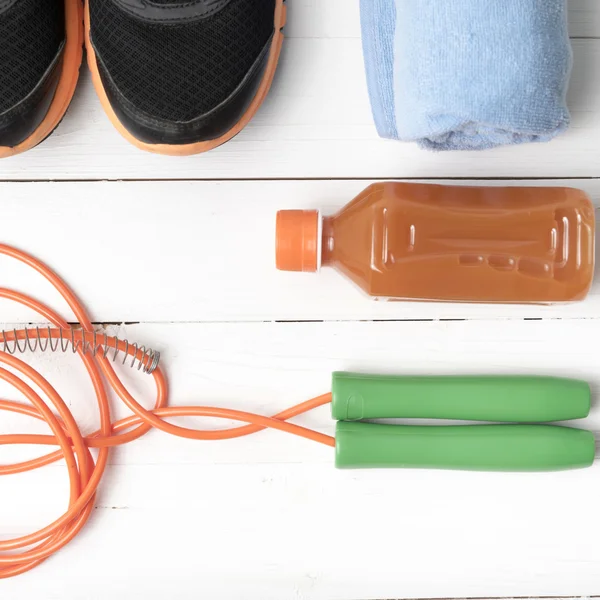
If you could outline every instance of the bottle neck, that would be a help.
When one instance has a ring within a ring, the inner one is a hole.
[[[334,260],[334,251],[335,247],[334,238],[334,234],[333,217],[322,217],[321,248],[321,257],[320,266],[329,266],[333,264]]]

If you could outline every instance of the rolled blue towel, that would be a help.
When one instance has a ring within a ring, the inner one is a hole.
[[[382,137],[417,142],[423,147],[435,150],[471,150],[533,142],[549,141],[568,127],[570,119],[566,98],[572,62],[572,54],[569,37],[566,0],[360,0],[364,52],[369,92],[377,130]]]

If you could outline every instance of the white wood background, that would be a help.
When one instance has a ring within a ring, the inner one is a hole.
[[[584,303],[569,306],[525,307],[373,303],[333,272],[305,276],[274,271],[273,230],[276,209],[292,207],[337,210],[374,179],[395,178],[450,180],[467,184],[484,177],[492,185],[573,185],[587,190],[600,208],[600,5],[597,0],[569,0],[575,64],[569,101],[573,114],[573,129],[555,142],[479,153],[431,154],[375,137],[363,75],[357,2],[349,0],[289,0],[288,40],[272,94],[252,124],[235,140],[207,155],[182,159],[150,156],[127,145],[103,116],[85,70],[74,105],[54,136],[29,154],[0,162],[0,240],[24,248],[49,262],[74,286],[98,323],[135,323],[111,327],[116,333],[161,349],[175,404],[209,404],[272,413],[327,390],[332,369],[406,373],[532,373],[582,377],[600,394],[600,281]],[[411,471],[337,472],[331,450],[271,431],[238,441],[197,443],[154,434],[114,453],[90,524],[70,546],[30,574],[0,583],[0,599],[64,600],[145,599],[368,600],[396,598],[591,596],[600,594],[600,465],[586,471],[540,475],[482,474]],[[65,469],[59,464],[31,474],[0,478],[0,536],[14,536],[44,525],[65,510],[68,484]],[[67,398],[84,430],[91,431],[97,422],[88,382],[79,365],[69,358],[37,356],[30,359]],[[23,268],[3,259],[0,264],[2,286],[19,288],[60,307],[51,290]],[[0,320],[13,325],[35,321],[33,314],[2,302]],[[334,429],[326,407],[297,420],[328,433]],[[27,419],[2,416],[0,432],[37,430]],[[596,393],[594,411],[581,425],[600,433],[600,412]],[[150,380],[134,376],[131,385],[150,398]],[[2,449],[0,460],[14,458],[15,452]],[[13,392],[0,387],[0,395],[15,397]]]

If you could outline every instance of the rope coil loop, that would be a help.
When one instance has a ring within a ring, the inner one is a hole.
[[[0,244],[0,254],[13,258],[31,267],[51,283],[62,296],[80,324],[81,329],[74,329],[56,312],[41,302],[14,290],[0,288],[0,298],[11,300],[32,309],[52,325],[33,329],[14,329],[0,333],[0,379],[8,383],[26,399],[27,403],[0,399],[0,410],[23,415],[46,422],[51,431],[50,435],[28,434],[0,434],[0,448],[5,445],[41,445],[55,448],[49,453],[34,459],[12,464],[0,464],[0,476],[31,471],[60,460],[66,463],[70,485],[69,505],[63,515],[39,531],[21,537],[0,541],[0,579],[16,576],[32,569],[69,543],[85,525],[94,507],[95,496],[106,467],[110,448],[134,441],[154,429],[185,438],[200,440],[226,440],[245,436],[270,428],[305,438],[332,447],[336,445],[333,437],[287,422],[292,418],[330,402],[332,394],[325,394],[269,417],[235,410],[202,406],[169,407],[166,377],[159,366],[160,354],[145,347],[96,332],[85,309],[68,285],[46,265],[28,254],[7,245]],[[100,418],[100,428],[86,437],[80,430],[68,406],[51,384],[39,373],[15,355],[29,352],[66,352],[70,348],[82,360],[92,383]],[[123,363],[149,374],[155,379],[156,395],[153,409],[147,410],[130,394],[112,366],[119,354],[123,354]],[[222,430],[191,429],[174,425],[165,419],[184,416],[213,417],[237,421],[244,425]],[[112,421],[109,400],[110,388],[130,410],[133,415],[118,421]],[[98,449],[95,460],[90,449]]]

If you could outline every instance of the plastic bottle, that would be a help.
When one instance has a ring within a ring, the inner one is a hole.
[[[383,299],[523,303],[549,303],[581,300],[587,295],[593,279],[595,221],[593,204],[583,191],[567,188],[505,187],[466,187],[390,182],[370,186],[336,215],[322,218],[317,211],[280,211],[277,216],[277,268],[288,271],[316,271],[322,266],[335,267],[371,296]]]

